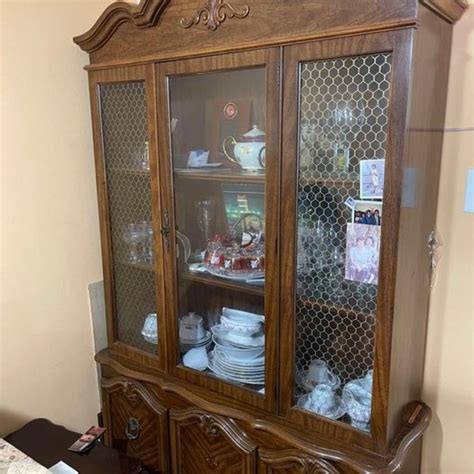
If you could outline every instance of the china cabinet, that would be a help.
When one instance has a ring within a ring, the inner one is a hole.
[[[430,290],[439,256],[435,220],[452,28],[467,7],[462,0],[362,0],[358,2],[311,0],[143,0],[138,4],[112,3],[89,31],[73,40],[87,52],[99,205],[109,347],[95,356],[102,369],[103,408],[108,443],[141,459],[151,471],[183,473],[222,472],[263,473],[418,472],[422,435],[430,422],[431,410],[419,400],[424,360],[424,341]]]

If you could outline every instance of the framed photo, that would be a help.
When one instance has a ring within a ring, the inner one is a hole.
[[[383,199],[385,175],[385,160],[362,160],[360,163],[360,195],[361,199]]]
[[[349,223],[347,227],[346,249],[345,278],[348,280],[369,284],[378,285],[379,269],[380,243],[381,227],[376,225],[372,225]]]
[[[382,202],[378,201],[365,201],[355,200],[352,210],[352,222],[358,224],[375,225],[380,226],[382,222],[382,210],[383,206]]]

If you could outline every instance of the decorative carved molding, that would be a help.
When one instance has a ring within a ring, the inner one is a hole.
[[[465,11],[468,7],[467,1],[463,0],[420,0],[426,7],[434,11],[450,22],[454,23],[459,20]]]
[[[295,468],[295,466],[300,466],[303,472],[309,474],[338,474],[338,470],[323,459],[312,457],[298,450],[288,450],[272,451],[264,449],[259,449],[259,457],[266,465],[280,469],[286,469],[290,470]]]
[[[137,5],[131,4],[124,2],[116,2],[110,5],[102,14],[91,29],[85,33],[72,39],[86,52],[91,53],[99,49],[105,44],[120,25],[125,22],[130,22],[140,29],[155,26],[170,0],[143,0]]]
[[[393,445],[393,451],[385,458],[380,458],[376,465],[369,464],[342,451],[322,447],[305,440],[298,436],[289,429],[284,429],[276,424],[256,417],[249,413],[213,402],[200,397],[181,385],[160,376],[130,369],[115,359],[110,350],[107,349],[96,355],[96,362],[108,366],[127,377],[150,383],[157,386],[161,390],[172,394],[199,408],[184,410],[171,410],[177,420],[192,418],[192,413],[204,414],[204,410],[212,413],[212,418],[224,420],[223,426],[229,425],[229,417],[242,422],[254,429],[276,437],[284,443],[311,457],[325,460],[338,462],[358,472],[371,473],[379,473],[383,464],[383,472],[387,473],[396,472],[402,464],[408,450],[422,435],[429,425],[431,418],[431,409],[423,403],[419,403],[422,407],[415,421],[407,425]],[[237,432],[242,433],[237,426]],[[222,428],[221,422],[218,428]],[[412,408],[410,415],[414,412]],[[234,420],[232,425],[236,426]]]
[[[102,379],[101,387],[110,393],[121,391],[132,403],[136,403],[142,400],[156,413],[159,415],[166,413],[166,409],[157,401],[156,396],[149,391],[145,386],[138,382],[126,379],[121,377],[110,379]]]
[[[198,421],[200,427],[209,437],[214,438],[221,434],[233,445],[244,454],[249,454],[255,451],[257,446],[237,425],[232,419],[223,417],[219,415],[214,415],[195,408],[180,410],[170,410],[170,419],[175,422],[189,424]]]
[[[196,13],[194,17],[181,19],[180,23],[183,28],[189,28],[194,25],[197,25],[202,22],[209,30],[214,31],[228,18],[237,18],[242,19],[248,16],[250,9],[248,5],[241,7],[234,7],[228,2],[224,0],[208,0],[207,5],[202,8]]]

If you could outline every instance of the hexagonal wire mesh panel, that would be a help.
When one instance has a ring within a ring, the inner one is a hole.
[[[298,212],[297,291],[295,350],[296,381],[294,394],[296,403],[311,388],[306,381],[309,364],[316,359],[324,361],[332,373],[340,377],[341,385],[337,392],[340,396],[342,387],[349,381],[363,377],[373,367],[377,284],[346,279],[346,238],[353,215],[351,208],[346,205],[347,199],[361,200],[359,172],[361,160],[385,160],[391,69],[391,54],[376,54],[363,56],[316,61],[300,65],[300,120]],[[351,421],[346,414],[345,421]]]
[[[100,89],[103,137],[113,258],[113,271],[115,287],[116,323],[118,331],[118,340],[126,344],[151,353],[157,353],[157,346],[145,341],[141,333],[146,317],[149,313],[156,312],[155,276],[153,268],[151,189],[148,167],[148,153],[146,143],[148,139],[146,94],[144,82],[128,82],[102,85]]]

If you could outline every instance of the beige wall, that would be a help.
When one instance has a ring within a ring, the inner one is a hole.
[[[76,430],[84,430],[94,423],[99,409],[96,374],[93,359],[92,338],[87,285],[102,278],[100,256],[89,108],[86,73],[82,69],[88,58],[72,42],[72,36],[83,32],[91,26],[108,1],[5,1],[0,3],[1,65],[1,159],[0,348],[0,436],[34,417],[45,417]]]
[[[437,225],[443,244],[437,283],[432,293],[428,333],[423,400],[432,407],[434,414],[432,425],[425,436],[423,454],[423,472],[449,474],[474,473],[474,242],[474,214],[463,213],[467,168],[474,168],[474,5],[455,27],[451,65],[446,126],[450,130],[445,136],[441,177]]]

